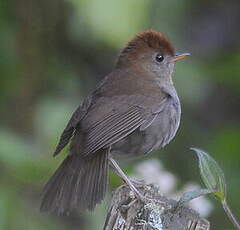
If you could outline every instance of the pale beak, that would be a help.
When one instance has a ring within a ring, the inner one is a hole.
[[[171,62],[175,62],[181,59],[188,57],[190,54],[191,53],[177,53],[174,55],[175,56],[171,58]]]

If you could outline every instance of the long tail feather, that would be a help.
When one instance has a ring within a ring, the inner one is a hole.
[[[85,159],[80,157],[76,154],[69,155],[63,162],[45,186],[43,190],[43,198],[40,209],[42,211],[46,211],[55,212],[59,214],[64,213],[68,213],[75,209],[83,210],[87,209],[92,210],[95,208],[96,204],[101,202],[105,195],[107,186],[108,174],[108,151],[106,150],[97,151],[94,157]]]

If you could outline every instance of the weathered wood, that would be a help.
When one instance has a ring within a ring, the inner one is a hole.
[[[146,197],[151,199],[144,203],[136,199],[134,195],[127,185],[123,185],[118,188],[115,192],[113,196],[111,206],[108,213],[105,223],[104,230],[176,230],[209,230],[210,226],[209,222],[205,219],[200,217],[197,212],[185,206],[180,207],[176,208],[177,201],[173,200],[161,195],[158,188],[153,185],[148,185],[144,183],[139,183],[135,185],[142,194]]]

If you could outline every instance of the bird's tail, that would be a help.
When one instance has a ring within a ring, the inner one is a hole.
[[[71,212],[73,209],[77,208],[81,210],[87,209],[92,210],[95,208],[96,204],[101,202],[105,196],[107,184],[108,174],[108,150],[102,150],[95,153],[95,156],[89,159],[82,158],[77,154],[73,154],[68,156],[63,162],[45,186],[43,190],[43,197],[40,209],[42,211],[49,211],[54,212],[58,214]]]

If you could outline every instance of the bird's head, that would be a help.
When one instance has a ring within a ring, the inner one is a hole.
[[[127,68],[132,67],[140,69],[146,71],[151,74],[152,74],[158,78],[163,79],[171,79],[172,74],[175,62],[186,57],[190,55],[189,53],[175,53],[174,47],[169,40],[165,35],[159,32],[152,30],[148,30],[143,32],[136,35],[127,45],[121,52],[116,65],[117,68]]]

